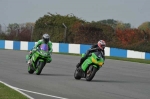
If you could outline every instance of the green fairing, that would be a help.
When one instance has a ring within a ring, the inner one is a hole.
[[[41,50],[40,52],[36,51],[32,57],[31,60],[33,60],[35,63],[38,57],[40,58],[39,61],[45,61],[45,59],[47,63],[48,60],[52,60],[50,56],[49,58],[48,52],[43,51]],[[47,54],[45,55],[43,55],[39,52],[45,53],[43,54]],[[35,67],[35,64],[34,65]]]
[[[99,60],[98,58],[93,52],[92,55],[86,59],[83,63],[81,67],[83,71],[86,71],[87,67],[91,64],[93,64],[93,66],[97,68],[101,67],[103,63],[104,63],[104,61],[102,57],[101,56]],[[92,60],[92,58],[95,62],[94,64]],[[86,54],[82,54],[82,58],[84,55]],[[97,61],[97,59],[98,59],[98,60]],[[100,65],[101,63],[101,66]]]

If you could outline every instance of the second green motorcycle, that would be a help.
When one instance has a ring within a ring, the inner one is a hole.
[[[74,74],[74,78],[78,80],[82,79],[80,78],[84,78],[88,81],[91,81],[94,77],[97,71],[101,68],[104,63],[104,60],[102,56],[102,53],[98,52],[93,52],[95,53],[91,53],[91,55],[84,61],[80,67],[76,67],[75,73]],[[82,58],[84,55],[86,54],[82,54]],[[81,72],[81,68],[82,70],[84,72]]]
[[[28,72],[29,74],[33,74],[34,72],[38,75],[40,75],[43,69],[46,64],[46,63],[50,63],[52,61],[51,54],[52,53],[49,53],[48,49],[48,45],[47,44],[43,44],[39,47],[38,47],[32,56],[30,60],[30,62],[31,62],[28,66]],[[29,55],[26,55],[26,61],[28,61],[29,59]]]

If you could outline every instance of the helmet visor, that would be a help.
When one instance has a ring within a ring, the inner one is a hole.
[[[46,43],[46,45],[49,41],[48,37],[47,39],[44,39],[44,43]]]
[[[106,45],[101,45],[104,50],[105,46]]]

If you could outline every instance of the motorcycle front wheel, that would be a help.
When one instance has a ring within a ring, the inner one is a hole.
[[[94,77],[97,71],[97,68],[93,67],[95,66],[90,65],[86,73],[86,81],[91,81]]]
[[[36,75],[40,75],[44,66],[45,66],[45,62],[43,61],[39,61],[39,62],[36,69]]]
[[[32,66],[28,65],[28,72],[29,74],[33,74],[34,72],[34,70],[30,67]]]

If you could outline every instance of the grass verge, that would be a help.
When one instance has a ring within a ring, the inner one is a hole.
[[[11,88],[10,88],[2,83],[0,83],[0,99],[29,99],[29,98],[25,96]]]
[[[125,61],[136,62],[141,63],[150,64],[150,60],[142,59],[130,58],[115,57],[111,56],[110,58],[110,56],[106,56],[106,59],[111,59]]]
[[[106,56],[106,59],[110,59],[117,60],[125,61],[136,62],[141,63],[150,64],[150,60],[143,59],[131,58],[126,58],[118,57],[110,56]],[[68,55],[81,56],[81,54],[72,54],[68,53],[70,54],[66,53],[60,53],[52,52],[55,54],[63,54]]]

